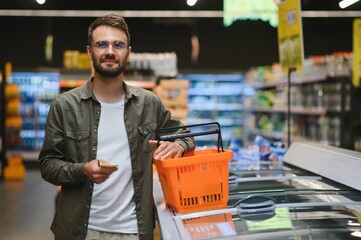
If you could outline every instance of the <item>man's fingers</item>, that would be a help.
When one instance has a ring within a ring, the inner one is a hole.
[[[93,160],[89,162],[84,166],[84,171],[90,181],[91,181],[98,184],[103,182],[107,179],[108,179],[111,174],[115,171],[117,171],[117,167],[111,168],[105,168],[99,167],[98,162],[98,160]],[[103,162],[109,163],[108,162],[100,160]]]
[[[183,152],[184,152],[184,148],[179,145],[178,143],[174,142],[162,142],[162,143],[155,152],[154,154],[154,158],[157,159],[166,159],[170,157],[176,158],[182,156]]]
[[[156,147],[158,142],[157,140],[149,140],[148,142],[151,146]]]

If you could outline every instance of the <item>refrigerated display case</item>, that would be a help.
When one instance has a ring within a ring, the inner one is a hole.
[[[358,184],[361,180],[359,172],[361,165],[361,157],[358,152],[315,143],[308,143],[294,142],[288,150],[284,158],[284,164],[282,169],[264,169],[260,170],[231,172],[229,176],[229,200],[226,208],[180,213],[168,206],[163,197],[162,189],[156,174],[153,181],[154,197],[162,239],[168,240],[219,239],[265,239],[269,240],[292,239],[359,239],[361,230],[361,188]]]
[[[19,90],[18,101],[13,102],[7,110],[11,112],[6,118],[7,124],[6,132],[7,150],[8,154],[13,154],[15,153],[23,157],[24,160],[31,159],[37,159],[37,155],[43,143],[47,116],[52,100],[60,93],[59,82],[60,76],[59,72],[53,71],[13,71],[7,80],[7,85],[12,86],[16,86]]]

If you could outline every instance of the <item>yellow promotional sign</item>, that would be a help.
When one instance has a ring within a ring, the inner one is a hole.
[[[281,2],[278,6],[279,23],[278,26],[278,35],[279,53],[280,63],[284,70],[286,71],[291,68],[295,68],[299,71],[302,70],[304,59],[303,43],[302,26],[301,16],[300,15],[301,11],[300,0],[288,0]]]
[[[361,19],[355,19],[353,23],[353,73],[352,82],[355,87],[359,87],[360,85],[360,78],[361,58]]]

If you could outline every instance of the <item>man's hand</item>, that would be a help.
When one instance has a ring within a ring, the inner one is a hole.
[[[176,158],[181,157],[185,150],[184,148],[177,143],[175,142],[164,141],[160,141],[159,144],[159,146],[154,153],[154,159],[158,160],[159,159],[166,159],[170,157]],[[149,144],[155,147],[157,147],[158,140],[151,140],[150,139]]]
[[[84,168],[84,172],[88,179],[93,182],[97,184],[99,184],[103,182],[107,179],[108,179],[111,174],[118,169],[117,167],[113,167],[109,168],[110,167],[104,168],[103,169],[100,165],[100,163],[104,163],[109,164],[110,162],[104,160],[100,160],[96,159],[97,160],[93,160],[85,164]]]

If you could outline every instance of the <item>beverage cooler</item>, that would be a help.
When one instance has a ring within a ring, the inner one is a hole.
[[[60,73],[51,71],[13,71],[7,79],[5,94],[6,110],[6,127],[5,131],[7,151],[8,155],[16,154],[22,156],[24,160],[31,159],[36,159],[44,140],[45,128],[47,116],[52,100],[59,94],[60,90],[59,85]]]

